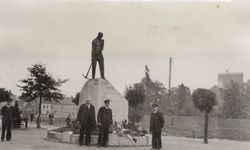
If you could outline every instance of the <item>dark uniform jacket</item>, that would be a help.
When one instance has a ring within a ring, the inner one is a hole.
[[[90,108],[87,108],[89,107],[85,104],[82,104],[79,109],[77,116],[76,121],[78,121],[81,123],[79,124],[85,125],[89,125],[91,123],[91,126],[96,126],[95,113],[95,109],[93,105],[92,104],[88,104],[90,105]],[[88,118],[90,115],[91,122],[89,122],[88,119],[90,118]]]
[[[164,120],[163,116],[161,112],[157,111],[156,113],[152,113],[150,119],[150,131],[153,132],[160,132],[164,125]]]
[[[99,126],[102,128],[111,128],[109,127],[113,124],[112,115],[112,110],[110,108],[106,109],[104,105],[103,107],[100,107],[98,112],[97,119],[98,123],[102,124]]]
[[[9,125],[9,123],[13,124],[14,120],[14,118],[15,108],[12,106],[11,106],[8,108],[7,106],[3,106],[1,111],[2,119],[2,125],[6,125],[8,123]]]

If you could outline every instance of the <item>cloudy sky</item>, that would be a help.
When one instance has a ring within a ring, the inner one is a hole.
[[[63,93],[69,96],[75,96],[75,93],[80,91],[86,81],[81,75],[86,73],[91,62],[90,55],[92,41],[100,31],[104,33],[105,46],[103,53],[105,60],[105,77],[120,93],[124,92],[125,85],[132,84],[140,81],[144,76],[145,65],[149,66],[151,79],[161,81],[168,88],[169,74],[169,57],[173,56],[172,73],[172,86],[177,86],[183,83],[192,89],[201,88],[210,88],[217,83],[217,73],[234,72],[244,72],[244,82],[250,78],[250,15],[250,0],[215,0],[211,1],[197,0],[193,1],[189,0],[141,1],[108,1],[58,0],[0,0],[0,86],[12,91],[16,95],[22,94],[15,84],[21,84],[18,80],[28,78],[27,68],[38,62],[46,65],[48,70],[54,77],[69,78],[68,82],[61,87]],[[99,66],[95,76],[99,77]],[[215,7],[219,4],[219,8]]]

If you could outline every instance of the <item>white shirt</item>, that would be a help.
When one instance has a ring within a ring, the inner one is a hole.
[[[86,104],[86,105],[88,108],[89,110],[90,108],[90,104]]]

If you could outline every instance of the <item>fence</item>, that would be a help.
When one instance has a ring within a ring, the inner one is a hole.
[[[237,140],[246,140],[250,141],[250,120],[246,119],[233,119],[227,120],[229,119],[215,117],[215,118],[211,117],[209,118],[208,127],[208,138],[230,139]],[[167,135],[176,136],[181,136],[197,138],[203,138],[204,132],[204,117],[200,117],[198,116],[194,117],[190,117],[168,116],[164,116],[165,124],[163,129],[163,133]],[[150,121],[150,116],[148,115],[144,115],[140,121],[137,123],[144,126],[148,126]]]

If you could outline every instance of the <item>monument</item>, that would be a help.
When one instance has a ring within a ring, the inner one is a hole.
[[[84,103],[85,103],[86,99],[91,99],[91,104],[93,104],[95,108],[96,114],[97,116],[97,112],[100,107],[104,106],[104,100],[109,99],[110,101],[110,108],[112,109],[113,115],[113,120],[117,122],[121,122],[123,120],[128,120],[128,101],[114,88],[108,80],[99,78],[95,78],[97,79],[91,79],[86,82],[83,87],[80,93],[79,106]]]
[[[102,40],[103,34],[99,32],[97,37],[92,41],[92,45],[91,60],[92,62],[87,72],[86,76],[82,75],[89,80],[84,84],[82,89],[80,93],[79,102],[79,106],[87,102],[85,101],[90,99],[90,103],[95,107],[95,114],[97,119],[98,111],[100,107],[104,106],[104,100],[109,99],[110,103],[109,108],[113,109],[112,110],[112,115],[113,122],[121,123],[126,120],[128,123],[128,101],[124,98],[122,94],[120,94],[104,76],[104,61],[102,53],[104,46],[104,40]],[[132,137],[129,135],[124,133],[121,135],[114,133],[109,134],[108,145],[115,146],[136,146],[140,145],[147,146],[151,145],[150,140],[150,136],[146,135],[143,137]],[[47,132],[47,139],[50,140],[65,142],[79,144],[79,134],[74,134],[70,131],[64,131],[63,133],[59,133],[48,129]],[[95,71],[97,62],[99,63],[101,78],[95,78]],[[98,135],[91,135],[91,144],[96,144],[98,140]],[[92,79],[88,79],[88,74],[91,68],[92,66]]]
[[[113,120],[117,122],[121,122],[123,120],[128,120],[128,102],[111,84],[104,76],[104,59],[102,53],[104,46],[103,33],[99,32],[97,36],[92,42],[91,60],[92,62],[90,68],[92,65],[92,79],[89,79],[84,85],[80,93],[79,104],[79,106],[84,103],[85,103],[86,99],[91,99],[91,104],[93,104],[95,108],[96,114],[97,116],[97,112],[100,107],[104,106],[104,100],[109,99],[110,99],[110,108],[112,109],[113,115]],[[99,64],[101,78],[95,78],[96,63],[98,62]],[[88,72],[86,76],[83,75],[87,80]]]

